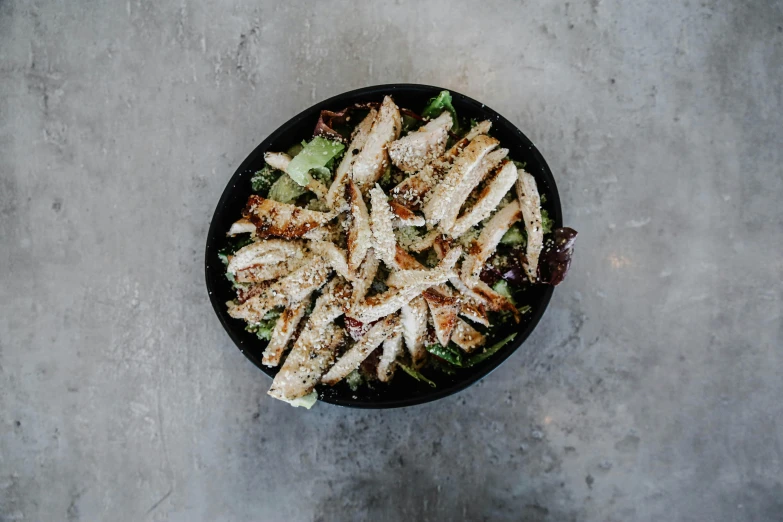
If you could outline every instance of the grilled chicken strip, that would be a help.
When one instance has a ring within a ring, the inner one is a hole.
[[[268,393],[274,397],[289,400],[306,395],[310,392],[332,362],[337,348],[344,339],[344,330],[334,325],[333,321],[343,313],[343,301],[349,297],[350,287],[338,277],[331,281],[317,301],[315,307],[280,371],[275,378]]]
[[[255,195],[251,195],[248,200],[248,204],[243,212],[244,217],[253,223],[256,227],[256,233],[259,238],[279,237],[287,239],[293,239],[302,237],[308,232],[326,223],[335,217],[335,213],[331,212],[327,213],[304,209],[292,204],[284,204]]]
[[[364,145],[354,161],[352,172],[352,178],[359,188],[363,190],[373,186],[381,177],[389,165],[388,148],[389,144],[398,138],[401,128],[401,119],[399,109],[395,104],[390,96],[386,96],[383,101]]]
[[[478,166],[470,172],[467,177],[463,178],[459,187],[454,192],[451,201],[452,206],[446,210],[443,217],[439,223],[439,228],[446,233],[450,233],[465,202],[471,193],[487,175],[491,171],[496,168],[507,155],[509,149],[499,149],[488,153],[482,160]]]
[[[393,376],[396,364],[397,357],[402,354],[403,348],[402,336],[399,331],[388,338],[383,343],[383,347],[382,354],[378,363],[377,370],[377,377],[382,382],[389,382]]]
[[[396,334],[399,329],[400,320],[398,315],[394,314],[386,317],[381,321],[377,323],[358,341],[346,352],[344,353],[321,379],[323,383],[330,385],[334,385],[345,377],[359,366],[369,354],[379,346],[388,338]]]
[[[298,303],[286,308],[276,322],[269,342],[263,353],[262,360],[262,364],[273,367],[278,365],[287,345],[299,324],[311,302],[311,296],[309,296]]]
[[[254,296],[239,304],[231,304],[228,311],[230,316],[239,319],[243,319],[251,323],[259,322],[269,310],[277,306],[290,305],[297,303],[322,286],[328,277],[330,270],[326,263],[320,258],[316,257],[297,270],[271,284],[259,295]]]
[[[456,238],[460,236],[489,216],[498,205],[506,194],[514,185],[517,181],[517,170],[513,163],[507,161],[495,174],[493,178],[481,191],[476,202],[471,209],[458,219],[449,232],[452,237]]]
[[[342,159],[335,172],[335,177],[329,189],[326,199],[327,205],[332,209],[336,211],[342,211],[346,209],[348,204],[345,198],[345,186],[351,172],[354,163],[359,153],[364,147],[377,115],[376,109],[371,109],[369,113],[358,125],[353,133],[351,141]]]
[[[393,200],[388,203],[394,216],[393,221],[393,226],[396,228],[407,226],[411,226],[420,227],[426,224],[425,219],[421,216],[416,215],[414,212]]]
[[[458,319],[451,335],[451,340],[464,351],[469,353],[473,351],[477,348],[484,345],[486,341],[484,336],[474,328],[462,319]]]
[[[438,183],[430,194],[430,198],[423,208],[428,224],[438,224],[442,220],[455,212],[459,213],[459,208],[472,190],[481,180],[477,175],[480,171],[479,167],[487,154],[499,144],[497,140],[485,135],[480,135],[473,139],[457,157],[443,180]],[[449,229],[453,223],[446,223]]]
[[[534,177],[522,169],[518,169],[517,194],[527,235],[526,255],[527,261],[523,266],[530,281],[536,283],[538,262],[543,245],[543,231],[541,217],[541,204],[536,182]]]
[[[371,205],[370,222],[373,239],[373,245],[378,256],[386,265],[390,269],[396,269],[395,257],[396,241],[393,230],[393,220],[394,216],[388,204],[386,195],[380,186],[376,184],[370,191]]]
[[[345,340],[345,331],[334,324],[328,324],[317,332],[306,327],[298,339],[270,387],[268,394],[276,398],[289,401],[309,394],[314,388],[322,374],[334,359],[337,348]]]
[[[396,282],[404,286],[396,288],[392,287],[384,293],[369,297],[363,302],[353,306],[349,312],[348,316],[365,323],[374,321],[395,312],[429,287],[438,285],[447,281],[449,277],[455,275],[452,270],[462,252],[458,247],[450,252],[434,270],[403,270],[392,274],[390,278],[397,277]],[[391,282],[386,283],[392,286]]]
[[[400,315],[401,319],[402,333],[406,347],[411,356],[412,361],[415,368],[419,368],[423,363],[426,356],[426,352],[424,343],[427,332],[427,325],[428,309],[427,304],[423,297],[419,296],[402,306]]]
[[[235,274],[239,271],[252,267],[260,265],[266,265],[278,263],[293,258],[303,259],[305,255],[302,242],[296,241],[286,241],[274,240],[257,241],[246,246],[238,250],[230,259],[227,268],[227,272]]]
[[[446,346],[451,338],[454,329],[458,320],[457,314],[459,309],[458,300],[445,285],[440,285],[440,292],[434,292],[430,289],[426,290],[423,294],[433,320],[436,335],[440,344]]]
[[[477,282],[486,262],[495,251],[503,235],[523,216],[517,201],[513,201],[502,209],[495,213],[485,226],[462,265],[461,278],[471,286]]]
[[[371,245],[372,237],[369,214],[365,202],[359,189],[353,181],[349,179],[346,189],[346,196],[349,202],[351,218],[348,224],[347,242],[348,256],[348,264],[351,270],[355,271],[365,258],[368,249]]]
[[[233,223],[228,231],[227,236],[234,236],[239,234],[248,233],[255,236],[256,227],[249,220],[242,218]]]
[[[393,164],[403,171],[409,173],[417,172],[437,158],[445,152],[448,133],[453,124],[451,114],[445,110],[441,115],[424,125],[417,131],[409,134],[393,142],[389,147],[389,155]]]

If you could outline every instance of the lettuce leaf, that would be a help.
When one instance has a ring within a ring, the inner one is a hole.
[[[427,383],[434,388],[436,387],[436,383],[430,380],[424,376],[418,371],[404,364],[397,362],[397,365],[406,373],[418,381]]]
[[[424,347],[428,352],[453,365],[460,367],[464,366],[464,358],[461,352],[449,346],[445,347],[438,343],[437,343]]]
[[[459,124],[457,114],[452,104],[452,97],[449,91],[445,90],[439,93],[435,98],[430,99],[422,114],[423,118],[432,119],[438,117],[444,110],[448,110],[452,117],[453,122],[452,133],[459,134]]]
[[[514,333],[505,338],[486,349],[482,352],[474,355],[467,359],[465,366],[470,367],[475,365],[485,360],[493,355],[516,337],[517,333]]]
[[[274,169],[268,165],[265,165],[261,170],[256,172],[251,179],[251,187],[254,192],[264,195],[266,194],[277,180],[283,175],[282,171]]]
[[[306,186],[312,179],[309,174],[310,170],[325,166],[334,157],[341,153],[345,148],[344,144],[317,136],[305,145],[301,152],[292,159],[288,167],[287,172],[291,179],[301,186]]]
[[[553,230],[553,237],[546,240],[541,254],[539,258],[538,273],[538,278],[539,282],[547,284],[556,285],[563,281],[570,267],[573,254],[574,245],[577,234],[576,230],[566,227]]]
[[[318,396],[316,391],[310,392],[310,394],[290,400],[282,399],[283,401],[288,403],[294,407],[303,407],[309,410],[317,402]]]
[[[294,181],[288,174],[283,174],[271,187],[266,198],[283,203],[290,203],[306,192],[305,188]]]

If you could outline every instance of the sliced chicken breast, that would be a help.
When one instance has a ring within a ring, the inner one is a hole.
[[[276,322],[269,342],[263,353],[262,360],[262,364],[273,367],[278,365],[283,354],[290,340],[297,328],[311,302],[311,296],[309,296],[298,303],[286,308]]]
[[[376,109],[371,109],[367,116],[361,121],[354,131],[349,145],[345,152],[343,157],[335,172],[335,177],[329,189],[326,199],[327,205],[332,209],[336,211],[344,211],[348,206],[345,196],[345,185],[350,176],[353,165],[359,153],[364,147],[377,115]]]
[[[486,262],[495,251],[503,235],[523,216],[517,201],[513,201],[502,209],[495,213],[485,226],[462,265],[461,278],[471,286],[477,282]]]
[[[432,292],[430,288],[422,294],[427,303],[433,322],[436,335],[440,344],[446,346],[451,338],[452,332],[458,321],[458,300],[445,285],[440,285],[440,292]]]
[[[346,194],[349,202],[351,218],[348,223],[347,245],[348,253],[348,263],[351,270],[357,270],[364,259],[372,242],[372,232],[370,226],[370,220],[368,211],[360,190],[352,180],[347,183]]]
[[[377,368],[377,377],[382,382],[389,382],[393,376],[397,358],[403,353],[403,342],[401,333],[398,332],[384,340],[382,353]]]
[[[437,224],[455,210],[459,213],[459,208],[472,190],[482,178],[476,179],[482,161],[490,151],[498,146],[499,142],[495,139],[485,135],[480,135],[473,139],[457,157],[443,180],[437,184],[430,194],[428,202],[424,205],[423,210],[429,224]]]
[[[527,261],[523,267],[530,281],[536,283],[539,256],[543,247],[543,231],[541,217],[541,204],[536,182],[533,176],[522,169],[518,169],[517,194],[527,235],[526,255]]]
[[[441,115],[426,124],[419,129],[393,142],[389,147],[389,153],[392,163],[404,172],[413,173],[419,171],[427,164],[439,157],[445,152],[448,133],[453,124],[451,114],[445,110]]]
[[[406,347],[411,357],[414,367],[419,368],[423,363],[426,357],[426,353],[424,342],[427,332],[427,317],[428,309],[427,304],[423,297],[420,296],[413,299],[407,304],[402,306],[400,315],[401,319],[402,333]]]
[[[451,335],[451,340],[464,351],[468,353],[485,344],[486,340],[484,336],[474,328],[462,319],[458,319]]]
[[[397,267],[395,260],[396,240],[393,230],[393,220],[394,216],[388,204],[386,195],[378,184],[369,191],[371,202],[370,222],[373,239],[373,246],[378,257],[384,262],[389,269],[396,269]]]
[[[380,179],[389,164],[388,147],[391,142],[398,138],[401,128],[401,119],[399,109],[395,104],[390,96],[385,96],[363,148],[361,149],[354,162],[352,172],[352,178],[359,188],[363,190],[370,188]]]
[[[244,217],[253,223],[256,227],[256,233],[259,238],[279,237],[287,239],[293,239],[302,237],[308,232],[326,223],[335,217],[335,213],[331,212],[327,213],[304,209],[291,204],[284,204],[255,195],[251,195],[243,213]]]
[[[393,223],[394,228],[398,228],[408,226],[420,227],[425,225],[425,219],[397,202],[393,200],[388,202],[394,216]]]
[[[365,335],[343,354],[322,378],[321,381],[326,384],[333,385],[337,383],[358,367],[370,353],[383,343],[388,338],[396,334],[399,330],[400,321],[399,316],[395,314],[386,317],[381,321],[374,325]]]
[[[306,255],[302,243],[298,241],[266,240],[252,243],[238,250],[230,259],[227,268],[227,272],[235,274],[239,271],[252,267],[260,265],[268,265],[278,263],[293,258],[303,259]]]
[[[502,200],[507,192],[512,188],[517,181],[517,170],[514,164],[510,162],[506,162],[495,174],[494,176],[481,191],[475,204],[462,216],[458,218],[455,224],[448,233],[455,238],[460,236],[489,216]]]
[[[333,324],[329,324],[318,330],[306,327],[301,334],[274,380],[268,392],[273,397],[283,400],[290,400],[302,397],[312,392],[324,372],[334,360],[336,351],[345,338],[344,330]]]
[[[508,149],[499,149],[490,152],[483,158],[479,165],[470,172],[461,182],[458,188],[454,191],[450,201],[451,206],[447,208],[439,224],[439,228],[446,233],[450,233],[465,202],[472,192],[481,182],[487,175],[491,171],[496,168],[507,155]]]
[[[239,234],[248,233],[255,236],[256,227],[249,220],[242,218],[232,224],[227,234],[229,236],[234,236]]]

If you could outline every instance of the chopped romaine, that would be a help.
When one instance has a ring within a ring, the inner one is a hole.
[[[318,397],[317,392],[313,390],[310,394],[290,400],[285,399],[281,399],[288,403],[294,407],[303,407],[309,410],[317,401]]]
[[[549,216],[547,211],[544,209],[542,209],[541,212],[542,230],[543,234],[547,234],[551,233],[554,222]]]
[[[497,281],[492,288],[498,293],[503,296],[507,298],[512,304],[516,305],[516,302],[511,292],[510,288],[508,284],[505,280],[501,279],[501,280]]]
[[[503,347],[515,338],[517,334],[513,333],[490,347],[486,348],[483,352],[474,355],[467,359],[465,366],[470,367],[475,365],[485,360],[493,355]]]
[[[266,198],[283,203],[290,203],[306,192],[306,189],[295,182],[291,178],[288,174],[284,174],[272,185]]]
[[[526,237],[523,232],[516,226],[512,226],[503,236],[500,241],[501,244],[508,245],[524,245],[526,242]]]
[[[323,167],[334,157],[344,150],[345,146],[341,143],[317,136],[305,145],[301,152],[294,157],[289,164],[287,172],[291,179],[302,186],[306,186],[311,179],[309,171],[318,167]]]
[[[402,363],[398,362],[398,366],[406,373],[418,381],[428,383],[432,388],[436,387],[436,383],[425,377],[421,373],[414,369]]]
[[[346,382],[352,391],[356,392],[365,380],[363,376],[359,370],[353,370],[346,378]]]
[[[514,160],[511,160],[518,169],[524,169],[526,166],[526,162],[522,162]]]
[[[261,170],[255,173],[251,179],[251,187],[254,192],[258,193],[265,194],[282,175],[282,171],[275,169],[268,165],[265,165]]]
[[[459,124],[456,112],[452,104],[452,97],[449,91],[445,90],[439,93],[436,97],[430,100],[422,113],[423,118],[432,119],[440,115],[444,110],[448,110],[452,117],[453,123],[452,132],[459,134]]]
[[[303,149],[304,148],[304,144],[300,143],[296,143],[298,144],[295,144],[286,151],[286,155],[287,154],[292,158],[299,154]]]
[[[430,345],[424,347],[430,353],[456,366],[462,367],[464,364],[464,359],[462,353],[448,346],[445,347],[438,343]]]

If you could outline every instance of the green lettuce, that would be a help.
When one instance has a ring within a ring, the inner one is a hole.
[[[339,154],[344,151],[345,146],[341,143],[318,136],[314,138],[309,142],[305,144],[303,148],[291,161],[288,167],[287,172],[291,179],[301,186],[305,186],[311,181],[310,170],[321,167],[325,167],[330,160]]]
[[[460,367],[464,366],[464,359],[463,355],[460,351],[449,346],[445,347],[438,343],[437,343],[424,347],[428,352],[456,366]]]
[[[434,388],[436,387],[436,383],[432,381],[424,376],[418,371],[399,362],[398,361],[398,366],[406,373],[418,381],[427,383]]]
[[[432,119],[438,117],[445,109],[451,114],[453,122],[452,132],[456,134],[459,132],[459,124],[456,111],[452,104],[452,97],[449,91],[445,90],[439,93],[435,98],[430,99],[422,114],[423,118]]]
[[[517,333],[514,333],[496,343],[482,352],[474,355],[467,359],[464,366],[471,367],[485,360],[493,355],[516,337]]]

